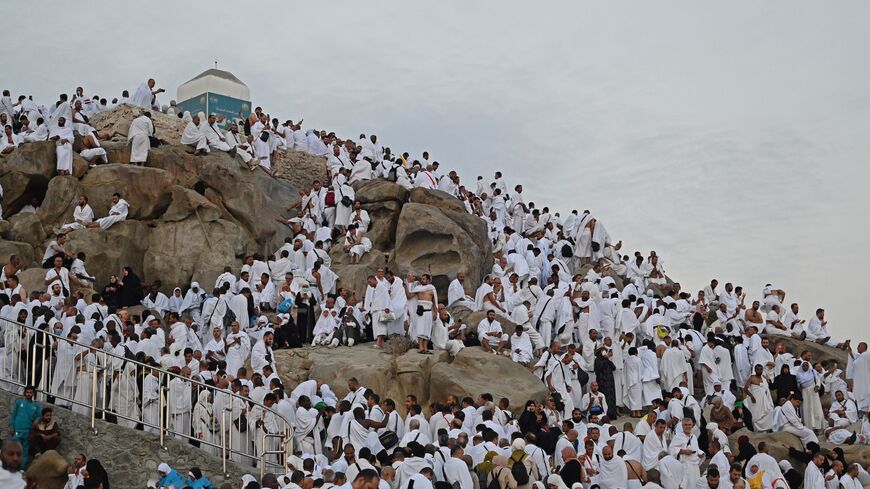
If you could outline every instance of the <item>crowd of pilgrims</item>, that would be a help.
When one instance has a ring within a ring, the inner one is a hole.
[[[84,268],[85,254],[72,255],[64,248],[65,234],[95,224],[84,195],[71,220],[47,246],[44,258],[46,292],[24,290],[16,278],[22,262],[13,256],[1,271],[6,287],[0,317],[51,331],[68,340],[52,344],[57,369],[48,390],[59,394],[86,345],[136,359],[157,367],[248,396],[293,425],[294,453],[282,487],[358,487],[358,473],[374,468],[382,487],[523,488],[527,487],[676,488],[852,488],[870,484],[868,472],[839,453],[820,449],[820,438],[834,445],[870,443],[870,355],[864,342],[854,347],[829,333],[823,308],[806,317],[781,288],[768,283],[755,301],[740,287],[714,280],[693,295],[667,277],[662,259],[654,252],[627,254],[589,210],[562,215],[526,201],[521,184],[511,190],[500,172],[465,187],[454,170],[444,174],[426,151],[420,158],[394,154],[373,136],[342,140],[326,131],[301,131],[302,121],[280,124],[260,109],[222,130],[214,116],[184,114],[173,104],[161,111],[179,116],[185,128],[181,143],[198,153],[222,150],[269,174],[275,153],[292,149],[326,157],[329,179],[300,190],[300,201],[290,204],[286,243],[271,256],[249,255],[236,274],[230,263],[209,290],[196,282],[165,295],[160,281],[145,284],[129,266],[89,298],[72,286],[93,288],[95,280]],[[440,349],[455,357],[463,348],[480,348],[526,366],[548,389],[546,400],[529,400],[517,415],[506,399],[447,397],[422,407],[411,394],[399,405],[349,379],[344,399],[317,378],[286,390],[276,373],[274,349],[351,346],[372,342],[377,349],[393,336],[407,338],[424,355]],[[467,290],[464,273],[458,272],[440,301],[429,274],[398,276],[388,269],[374,267],[363,292],[341,287],[329,253],[335,248],[358,263],[373,246],[366,234],[373,221],[354,194],[354,182],[384,178],[405,187],[439,190],[451,195],[486,224],[493,251],[493,266],[476,290]],[[0,109],[6,155],[46,123],[50,136],[66,116],[76,132],[100,144],[86,117],[107,108],[105,100],[85,96],[80,87],[69,102],[65,95],[48,110],[25,97],[14,105],[6,91]],[[744,428],[756,432],[794,433],[802,445],[789,448],[791,457],[807,464],[803,476],[786,460],[775,461],[764,442],[754,447],[744,434],[733,447],[728,436]],[[846,350],[847,365],[786,347],[785,338]],[[128,98],[117,101],[160,111],[154,81],[147,80]],[[144,162],[150,145],[131,131],[132,163]],[[213,395],[180,403],[187,410],[214,413]],[[19,356],[28,344],[6,334],[3,358]],[[112,204],[124,203],[123,215],[111,214],[95,225],[105,228],[126,217],[126,201],[116,194]],[[147,139],[154,135],[149,113],[137,118]],[[144,388],[130,401],[144,407],[152,390]],[[462,322],[469,311],[485,311],[477,325]],[[212,436],[202,424],[187,427],[195,437]],[[128,306],[146,306],[143,314],[129,314]]]

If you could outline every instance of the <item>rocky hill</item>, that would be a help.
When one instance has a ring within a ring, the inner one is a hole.
[[[54,229],[71,220],[79,194],[87,195],[97,218],[107,214],[112,193],[119,192],[130,204],[129,219],[105,231],[98,229],[78,230],[69,234],[68,250],[87,253],[87,270],[97,277],[98,288],[107,282],[109,274],[117,274],[123,266],[131,266],[147,283],[158,279],[167,287],[188,285],[192,280],[211,285],[227,265],[238,271],[243,256],[257,252],[268,255],[274,252],[290,234],[288,227],[276,221],[299,196],[299,189],[317,179],[326,180],[325,159],[294,151],[279,152],[279,178],[272,178],[260,171],[249,171],[241,161],[217,150],[206,156],[193,156],[183,146],[171,144],[152,149],[145,167],[130,165],[125,133],[139,109],[123,106],[94,120],[99,131],[113,140],[103,142],[110,163],[92,168],[76,155],[73,176],[55,177],[56,154],[53,142],[25,144],[0,161],[0,182],[4,189],[3,213],[6,220],[0,222],[0,260],[5,262],[12,253],[21,257],[28,268],[21,277],[27,291],[43,289],[39,262]],[[442,192],[417,189],[411,192],[389,182],[371,181],[357,187],[357,197],[374,218],[371,234],[375,249],[360,265],[349,265],[339,246],[331,250],[342,285],[362,293],[365,277],[377,265],[389,264],[401,273],[429,271],[443,294],[456,271],[463,270],[469,276],[469,287],[476,287],[489,265],[490,248],[483,223],[466,213],[460,204]],[[159,115],[155,116],[158,137],[174,142],[178,140],[173,124],[181,124],[180,119]],[[17,212],[34,199],[40,204],[37,213],[24,214]]]
[[[209,290],[226,265],[238,272],[245,254],[272,254],[290,234],[288,227],[276,221],[299,196],[299,189],[315,179],[326,179],[325,159],[293,151],[282,151],[276,163],[280,177],[275,179],[260,171],[251,171],[239,160],[219,151],[203,157],[193,155],[177,143],[182,120],[155,113],[157,136],[171,143],[151,150],[146,166],[130,166],[125,132],[140,109],[123,107],[94,118],[94,125],[110,140],[103,143],[111,163],[93,168],[76,155],[73,176],[55,177],[55,148],[52,142],[26,144],[0,160],[0,178],[5,194],[0,231],[0,264],[15,254],[23,259],[22,283],[27,291],[44,290],[41,257],[54,229],[70,220],[79,195],[86,194],[98,218],[107,214],[112,193],[119,192],[130,204],[130,219],[108,229],[81,229],[70,234],[67,249],[87,252],[87,270],[97,277],[98,290],[124,266],[131,266],[147,282],[161,280],[165,294],[177,285],[184,288],[196,280]],[[366,277],[378,266],[388,266],[401,276],[409,272],[430,273],[443,301],[449,283],[458,271],[466,272],[466,290],[475,290],[492,265],[491,250],[484,222],[466,213],[462,204],[444,192],[416,189],[410,191],[387,181],[377,180],[355,184],[356,196],[373,219],[369,234],[374,248],[359,264],[351,264],[337,242],[330,253],[341,285],[364,295]],[[504,357],[486,354],[479,349],[465,349],[453,360],[443,352],[423,356],[397,343],[380,352],[369,345],[335,349],[301,349],[277,352],[280,374],[289,388],[312,377],[331,383],[340,396],[346,391],[345,380],[353,376],[385,397],[399,400],[411,392],[422,402],[442,400],[449,394],[475,396],[485,391],[509,399],[516,410],[528,399],[542,399],[546,394],[543,384],[527,370]],[[796,355],[808,348],[816,359],[835,359],[843,369],[847,361],[842,351],[806,342],[777,337]],[[453,313],[474,329],[483,316],[480,312],[454,309]],[[31,215],[18,212],[35,198],[40,209]],[[785,433],[771,435],[786,443],[796,443]],[[615,276],[619,290],[623,282]],[[507,331],[513,325],[503,321]]]

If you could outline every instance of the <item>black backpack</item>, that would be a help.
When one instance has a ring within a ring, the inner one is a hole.
[[[565,258],[569,258],[573,257],[573,250],[570,245],[566,243],[562,246],[561,251],[561,256]]]
[[[522,461],[522,459],[518,461],[512,458],[513,464],[511,468],[511,473],[515,480],[519,486],[525,485],[529,483],[529,476],[528,471]]]
[[[488,485],[487,484],[486,489],[502,489],[499,482],[498,473],[495,469],[491,474],[492,474],[492,479]]]

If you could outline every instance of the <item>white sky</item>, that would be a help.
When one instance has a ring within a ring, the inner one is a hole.
[[[90,94],[116,96],[151,75],[174,98],[176,86],[211,66],[214,59],[249,85],[255,103],[282,119],[304,117],[307,126],[332,130],[346,137],[375,132],[388,147],[417,154],[426,149],[448,169],[458,169],[466,184],[501,168],[510,184],[523,183],[531,200],[563,210],[590,208],[628,251],[657,249],[670,275],[694,292],[712,277],[744,285],[753,298],[767,281],[786,289],[807,316],[817,307],[826,307],[834,335],[869,339],[860,312],[867,288],[862,279],[870,273],[867,184],[870,180],[870,67],[865,50],[870,44],[870,3],[860,1],[820,2],[779,0],[717,2],[666,1],[654,2],[385,2],[150,2],[147,7],[125,2],[16,2],[8,4],[0,86],[49,104],[81,83]]]

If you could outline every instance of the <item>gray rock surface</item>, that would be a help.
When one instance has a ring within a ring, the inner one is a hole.
[[[198,466],[213,483],[220,483],[224,480],[221,460],[181,440],[167,439],[165,452],[160,446],[158,435],[130,429],[100,420],[96,421],[97,435],[91,434],[89,417],[76,414],[64,408],[55,408],[54,415],[61,429],[62,440],[57,450],[70,464],[77,453],[84,453],[88,457],[100,460],[109,475],[111,486],[119,488],[144,488],[148,480],[157,478],[157,465],[165,462],[183,474],[191,467]],[[7,427],[15,396],[0,388],[0,425]],[[259,479],[259,470],[227,463],[230,480],[238,482],[243,474],[250,473]]]
[[[546,395],[546,389],[540,381],[525,368],[505,357],[483,352],[481,348],[465,348],[452,360],[445,351],[437,351],[432,355],[421,355],[415,349],[407,350],[392,343],[383,350],[377,350],[371,343],[353,347],[325,348],[308,347],[292,350],[281,350],[275,353],[279,374],[289,390],[305,380],[319,379],[329,384],[340,398],[347,394],[346,380],[352,377],[357,377],[362,385],[375,391],[384,399],[391,398],[398,403],[409,394],[416,395],[421,406],[433,401],[445,401],[448,395],[477,397],[480,393],[489,392],[496,398],[507,397],[514,411],[520,410],[528,399],[542,400]]]
[[[485,223],[477,217],[466,213],[448,210],[424,204],[411,203],[403,205],[397,226],[395,250],[391,262],[396,272],[403,275],[412,272],[430,274],[441,298],[446,299],[447,287],[460,270],[466,274],[465,286],[469,290],[476,290],[485,274],[492,270],[491,245],[488,239]]]

